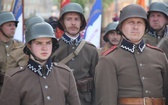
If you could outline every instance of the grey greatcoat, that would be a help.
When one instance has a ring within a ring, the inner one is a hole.
[[[166,30],[167,33],[165,37],[163,37],[157,45],[157,47],[164,51],[168,59],[168,25],[167,27],[167,32]]]
[[[40,76],[35,72],[34,72],[27,68],[27,66],[23,67],[19,67],[13,70],[8,70],[5,76],[5,79],[0,99],[0,104],[3,105],[66,105],[66,101],[70,105],[81,105],[79,99],[75,81],[72,71],[67,67],[59,64],[54,63],[52,71],[50,72],[48,76]]]
[[[143,38],[145,42],[146,43],[154,46],[158,46],[156,45],[160,43],[160,42],[164,37],[168,36],[168,27],[167,25],[163,31],[163,34],[160,36],[157,35],[156,31],[153,30],[148,32],[145,36],[144,34],[144,38]]]
[[[118,98],[125,98],[123,97],[132,98],[137,98],[150,97],[159,98],[166,97],[167,91],[167,86],[168,80],[167,78],[168,62],[164,53],[158,49],[150,46],[148,46],[142,42],[138,45],[135,45],[129,42],[123,40],[120,46],[119,46],[114,50],[106,56],[101,57],[96,67],[95,78],[96,100],[96,105],[118,105],[118,101],[117,103]]]
[[[73,71],[73,73],[75,77],[76,81],[87,77],[94,77],[95,71],[95,67],[98,61],[99,57],[98,58],[98,53],[96,47],[91,44],[87,42],[86,42],[81,50],[78,55],[69,61],[66,65],[70,67]],[[71,53],[75,51],[80,42],[75,44],[71,44],[67,42],[67,43],[61,39],[60,38],[59,43],[60,47],[56,50],[54,54],[54,58],[53,58],[55,62],[59,62],[60,61],[66,57]],[[92,105],[93,99],[94,101],[93,96],[95,96],[89,93],[79,93],[80,98],[81,102],[82,105]],[[92,100],[91,98],[92,96]],[[65,34],[64,35],[65,37]]]

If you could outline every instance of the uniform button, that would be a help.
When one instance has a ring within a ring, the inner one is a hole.
[[[142,80],[145,80],[145,77],[142,77]]]
[[[50,96],[47,96],[47,99],[50,100],[51,99]]]
[[[147,90],[145,90],[145,93],[151,93],[151,91]]]
[[[10,46],[6,45],[6,49],[7,48]]]
[[[75,47],[72,47],[72,49],[75,49]]]
[[[140,67],[144,66],[145,64],[140,63],[140,65],[139,63]]]
[[[45,88],[48,89],[48,87],[49,86],[45,85]]]
[[[140,54],[138,51],[137,54]]]
[[[21,71],[23,68],[24,67],[20,67]]]
[[[72,62],[74,59],[75,58],[72,58]]]
[[[46,76],[43,76],[44,79],[46,79]]]
[[[9,57],[9,54],[6,55]]]

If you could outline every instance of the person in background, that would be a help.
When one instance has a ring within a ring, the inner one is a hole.
[[[63,29],[64,33],[59,41],[59,43],[60,47],[54,53],[52,57],[55,62],[60,62],[65,64],[70,67],[73,71],[74,76],[77,83],[78,90],[80,99],[82,105],[93,105],[94,101],[94,82],[93,80],[95,72],[95,67],[97,63],[99,58],[98,55],[97,48],[92,44],[83,40],[80,35],[80,31],[84,29],[86,25],[86,21],[84,16],[83,13],[83,8],[77,3],[75,3],[71,2],[64,6],[61,11],[60,17],[58,21],[58,26],[62,31]]]
[[[157,48],[144,43],[143,37],[145,33],[148,29],[147,14],[143,7],[137,4],[130,4],[122,9],[120,13],[120,19],[119,24],[116,29],[121,36],[122,34],[122,40],[120,44],[105,56],[103,56],[100,58],[95,70],[95,81],[96,101],[96,105],[165,105],[165,97],[167,100],[168,88],[168,62],[165,55],[161,50]]]
[[[99,56],[103,55],[103,53],[104,53],[114,46],[117,46],[119,43],[121,39],[121,35],[118,34],[116,30],[117,25],[118,27],[118,22],[111,22],[113,23],[109,23],[105,29],[105,33],[103,37],[103,40],[107,43],[105,43],[104,47],[103,47],[99,49],[98,50]]]
[[[26,20],[24,26],[25,24],[25,29],[26,29],[31,25],[37,23],[45,22],[45,21],[42,17],[37,15],[38,16],[32,16],[27,19]]]
[[[13,38],[15,33],[18,22],[15,18],[12,12],[4,11],[2,12],[0,12],[0,91],[3,84],[3,80],[4,74],[6,71],[7,70],[15,68],[19,66],[22,66],[26,64],[28,60],[28,59],[27,55],[23,53],[24,43],[20,42],[21,41],[16,40]]]
[[[77,90],[76,84],[72,71],[70,68],[63,64],[59,64],[55,62],[52,62],[50,57],[52,53],[53,52],[58,49],[59,45],[55,36],[52,26],[45,22],[40,22],[42,23],[37,23],[30,26],[28,28],[26,31],[26,45],[23,50],[25,54],[26,54],[30,57],[28,62],[25,66],[21,66],[14,69],[6,72],[4,80],[4,83],[0,97],[0,101],[1,105],[67,105],[67,103],[70,105],[81,105],[80,102]]]
[[[56,17],[53,16],[49,17],[50,18],[46,21],[53,27],[54,31],[56,29],[58,25],[57,26],[58,18]]]
[[[161,39],[168,35],[168,25],[167,27],[168,23],[168,5],[166,3],[162,2],[154,2],[150,4],[148,14],[148,20],[150,27],[149,32],[145,35],[144,39],[145,43],[150,44],[154,46],[158,46],[157,45]]]

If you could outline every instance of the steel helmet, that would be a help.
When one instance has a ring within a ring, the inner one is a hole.
[[[2,12],[0,12],[0,26],[5,23],[8,22],[15,22],[15,23],[16,28],[19,21],[16,20],[12,12],[4,11]]]
[[[26,44],[27,44],[34,39],[47,37],[48,38],[52,38],[53,42],[53,49],[51,50],[56,51],[54,50],[58,49],[59,45],[57,40],[55,36],[55,34],[51,25],[45,22],[40,22],[42,23],[37,23],[33,24],[28,27],[26,32],[25,34]],[[30,53],[28,48],[26,47],[28,46],[25,46],[24,51],[24,53],[29,55]]]
[[[157,11],[155,12],[160,12],[164,14],[168,17],[168,5],[166,3],[162,2],[154,2],[152,3],[151,4],[149,8],[148,15],[149,17],[150,13],[150,12]]]
[[[45,22],[43,18],[40,16],[33,16],[29,18],[25,21],[25,24],[26,28],[32,24],[43,22]]]
[[[73,2],[66,4],[61,10],[60,17],[58,22],[58,26],[61,30],[65,30],[64,29],[61,23],[61,22],[63,19],[64,14],[70,12],[74,12],[79,13],[79,14],[81,17],[82,25],[80,29],[80,31],[84,29],[86,25],[86,21],[83,13],[84,11],[82,7],[80,7],[82,6],[77,3],[74,3]]]
[[[113,31],[115,31],[118,25],[118,22],[111,22],[113,23],[109,23],[105,29],[105,33],[103,37],[104,41],[107,42],[108,42],[108,40],[107,36],[108,32]]]
[[[137,4],[131,4],[123,8],[120,12],[120,16],[119,25],[117,27],[117,31],[120,33],[119,27],[121,26],[122,22],[129,18],[136,17],[144,19],[146,24],[146,31],[148,28],[147,13],[142,6],[141,6]]]

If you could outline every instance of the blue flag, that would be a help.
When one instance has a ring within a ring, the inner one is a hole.
[[[100,46],[101,29],[102,11],[102,0],[96,0],[94,4],[90,13],[90,15],[88,20],[87,25],[85,29],[84,38],[85,40],[90,42],[95,45],[95,46],[99,48]]]
[[[14,39],[20,40],[20,41],[24,42],[24,36],[23,27],[24,29],[23,22],[23,5],[22,0],[15,0],[13,7],[13,10],[12,11],[17,21],[19,21],[18,25],[16,29],[15,36],[14,34]]]

